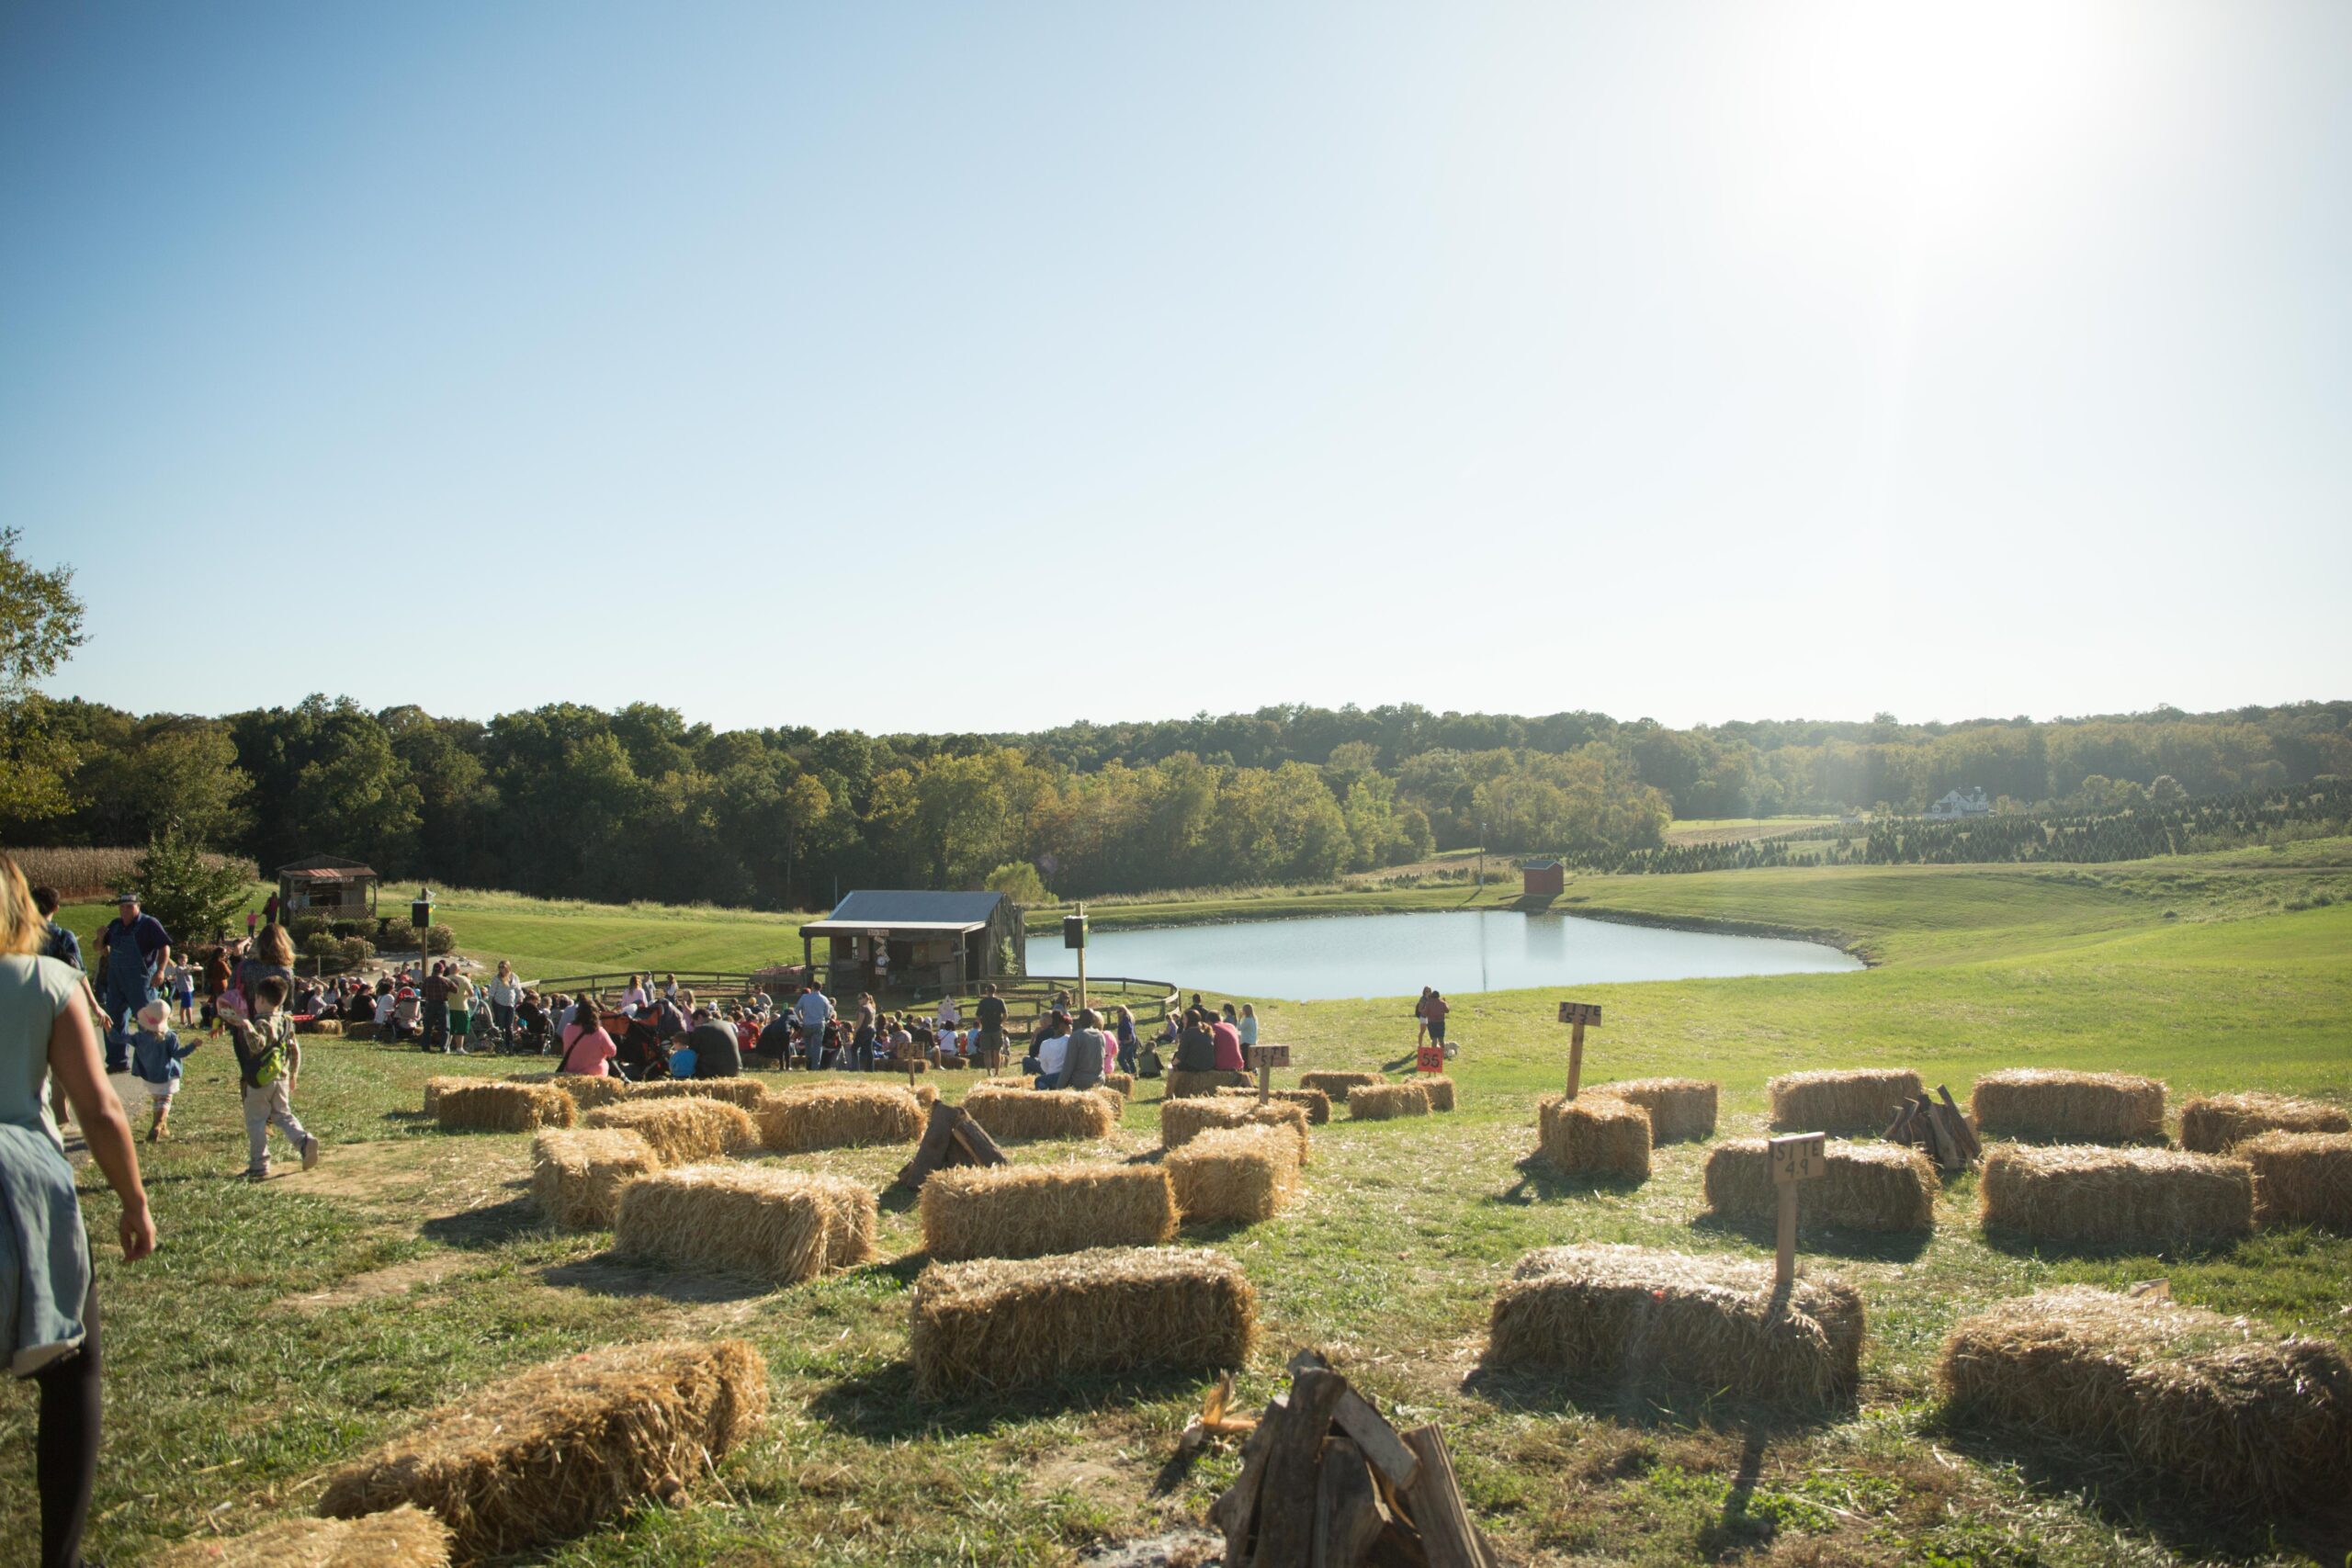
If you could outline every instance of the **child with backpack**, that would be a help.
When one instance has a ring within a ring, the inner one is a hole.
[[[201,1041],[183,1044],[169,1025],[169,1006],[160,997],[141,1007],[136,1016],[138,1027],[130,1039],[131,1074],[147,1094],[153,1107],[153,1119],[145,1139],[152,1145],[165,1135],[172,1101],[182,1077],[181,1062],[198,1048]]]
[[[320,1155],[319,1140],[303,1127],[292,1111],[290,1098],[299,1071],[300,1052],[292,1020],[283,1010],[288,988],[282,976],[273,975],[261,977],[253,987],[250,1020],[232,1016],[227,1020],[239,1065],[250,1159],[244,1176],[249,1181],[266,1180],[269,1171],[268,1132],[274,1123],[299,1149],[304,1170],[315,1168]]]

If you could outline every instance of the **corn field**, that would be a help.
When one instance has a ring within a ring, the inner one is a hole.
[[[68,901],[103,898],[134,879],[136,863],[144,850],[134,848],[69,847],[7,850],[32,886],[51,886]],[[208,864],[235,866],[250,879],[259,880],[259,873],[252,860],[207,852],[203,858]]]

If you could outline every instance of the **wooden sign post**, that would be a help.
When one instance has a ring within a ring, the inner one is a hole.
[[[1778,1202],[1778,1226],[1775,1290],[1786,1292],[1794,1282],[1798,1184],[1825,1175],[1826,1133],[1809,1133],[1772,1138],[1768,1144]]]
[[[1288,1067],[1292,1063],[1288,1045],[1261,1044],[1250,1047],[1250,1064],[1258,1077],[1259,1099],[1261,1104],[1268,1102],[1271,1097],[1271,1072],[1276,1066]]]
[[[1601,1007],[1597,1004],[1565,1001],[1559,1004],[1558,1021],[1571,1026],[1571,1051],[1566,1085],[1566,1099],[1575,1100],[1579,1093],[1585,1028],[1589,1024],[1598,1027],[1601,1021]]]

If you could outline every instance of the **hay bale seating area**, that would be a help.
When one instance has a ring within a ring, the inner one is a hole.
[[[1426,1088],[1419,1080],[1363,1086],[1351,1090],[1347,1100],[1351,1120],[1383,1120],[1411,1116],[1425,1116],[1430,1113],[1430,1100]]]
[[[766,1087],[758,1080],[745,1077],[658,1080],[633,1086],[626,1093],[633,1100],[657,1100],[662,1099],[699,1097],[718,1100],[754,1111],[767,1098]]]
[[[1261,1107],[1254,1101],[1220,1097],[1164,1103],[1160,1122],[1162,1147],[1173,1152],[1204,1132],[1259,1124],[1283,1127],[1292,1132],[1297,1144],[1297,1163],[1303,1167],[1312,1162],[1312,1142],[1306,1107],[1274,1100]]]
[[[1561,1096],[1548,1097],[1539,1104],[1539,1152],[1562,1176],[1608,1175],[1645,1182],[1650,1174],[1653,1136],[1647,1112],[1638,1107],[1603,1096],[1585,1095],[1571,1102]]]
[[[1354,1089],[1385,1083],[1384,1075],[1374,1072],[1347,1071],[1317,1071],[1302,1073],[1299,1080],[1300,1088],[1322,1092],[1333,1102],[1345,1102]]]
[[[743,1274],[786,1286],[870,1259],[875,1250],[878,1201],[871,1189],[844,1178],[749,1165],[711,1163],[640,1177],[621,1187],[614,1229],[616,1251],[675,1267]]]
[[[754,1111],[760,1142],[770,1151],[786,1153],[906,1143],[921,1136],[924,1114],[922,1101],[900,1084],[825,1081],[769,1094]]]
[[[1176,1232],[1177,1211],[1168,1171],[1158,1166],[1103,1162],[1042,1166],[958,1167],[934,1171],[922,1183],[920,1211],[924,1249],[936,1260],[956,1261],[984,1258],[1022,1258],[1112,1246],[1151,1246],[1169,1241]]]
[[[1835,1278],[1801,1274],[1787,1303],[1776,1303],[1771,1261],[1690,1255],[1633,1246],[1605,1244],[1545,1248],[1526,1255],[1493,1303],[1486,1360],[1495,1367],[1544,1369],[1619,1388],[1627,1379],[1711,1393],[1721,1391],[1760,1400],[1817,1404],[1845,1399],[1856,1386],[1866,1325],[1860,1293]]]
[[[1092,1140],[1109,1136],[1118,1119],[1110,1101],[1119,1097],[1086,1090],[1036,1090],[1016,1083],[1009,1086],[983,1083],[974,1087],[962,1102],[962,1107],[993,1138],[1001,1141],[1052,1140]]]
[[[1327,1125],[1330,1119],[1330,1098],[1321,1091],[1314,1089],[1272,1089],[1268,1096],[1269,1101],[1297,1105],[1306,1111],[1310,1125]],[[1246,1100],[1255,1103],[1258,1098],[1256,1088],[1229,1088],[1219,1091],[1219,1097],[1229,1100]]]
[[[231,1539],[204,1538],[167,1548],[150,1561],[153,1568],[446,1568],[451,1562],[449,1531],[436,1517],[414,1506],[405,1505],[355,1519],[287,1518]]]
[[[2160,1149],[2063,1145],[1995,1147],[1985,1158],[1980,1185],[1983,1224],[2012,1230],[2043,1240],[2075,1246],[2204,1247],[2245,1235],[2253,1226],[2252,1169],[2242,1160]]]
[[[584,1111],[616,1102],[630,1096],[631,1085],[625,1078],[605,1075],[556,1074],[548,1079],[551,1085],[571,1096],[578,1109]]]
[[[2344,1110],[2325,1102],[2258,1093],[2206,1096],[2189,1100],[2182,1107],[2180,1146],[2193,1152],[2218,1154],[2230,1152],[2238,1142],[2268,1132],[2352,1134],[2352,1118]]]
[[[1231,1070],[1182,1071],[1170,1069],[1164,1077],[1164,1098],[1171,1100],[1214,1094],[1226,1088],[1255,1085],[1252,1075]]]
[[[1879,1134],[1890,1124],[1901,1100],[1919,1096],[1924,1089],[1917,1072],[1907,1069],[1855,1069],[1798,1072],[1776,1077],[1768,1081],[1771,1128],[1781,1131]]]
[[[424,1087],[422,1111],[426,1116],[437,1116],[438,1103],[441,1094],[449,1089],[474,1087],[482,1081],[477,1078],[454,1076],[435,1076],[427,1077]]]
[[[563,1229],[607,1229],[614,1224],[620,1190],[628,1182],[662,1169],[662,1163],[644,1138],[633,1130],[549,1130],[537,1134],[533,1145],[533,1196],[545,1220]]]
[[[2012,1300],[1958,1323],[1942,1350],[1936,1375],[1953,1418],[2019,1426],[2113,1451],[2223,1501],[2288,1504],[2341,1497],[2352,1484],[2352,1360],[2328,1340],[2266,1335],[2245,1320],[2161,1299],[2135,1298],[2086,1287],[2067,1287]]]
[[[1641,1108],[1649,1114],[1654,1142],[1703,1141],[1714,1135],[1718,1118],[1719,1086],[1711,1081],[1668,1077],[1617,1081],[1593,1087],[1589,1092],[1604,1095]]]
[[[1903,1145],[1828,1141],[1821,1178],[1798,1186],[1799,1221],[1880,1232],[1930,1229],[1934,1223],[1934,1201],[1941,1185],[1932,1164],[1922,1151]],[[1711,1149],[1703,1175],[1707,1206],[1718,1215],[1739,1219],[1769,1218],[1776,1214],[1778,1201],[1768,1144],[1762,1137],[1723,1141]]]
[[[1133,1074],[1114,1071],[1104,1074],[1103,1086],[1114,1089],[1125,1099],[1133,1099],[1136,1079]]]
[[[570,1538],[646,1497],[674,1502],[688,1483],[757,1427],[768,1406],[767,1371],[758,1350],[743,1340],[667,1342],[616,1346],[545,1364],[453,1401],[371,1456],[331,1472],[318,1510],[322,1516],[347,1518],[377,1514],[408,1504],[429,1509],[450,1529],[457,1560],[514,1553],[538,1543]]]
[[[1238,1263],[1218,1251],[1183,1248],[1102,1248],[1038,1259],[934,1263],[918,1277],[910,1297],[910,1348],[918,1392],[926,1397],[1010,1389],[1073,1374],[1238,1370],[1246,1363],[1257,1337],[1256,1292]]]
[[[2247,1163],[2253,1174],[2256,1224],[2266,1226],[2307,1224],[2352,1233],[2352,1134],[2273,1131],[2240,1142],[2231,1153]]]
[[[2158,1080],[2131,1075],[2036,1069],[2014,1069],[1992,1073],[1976,1080],[1970,1105],[1981,1134],[2017,1138],[2054,1140],[2071,1144],[2165,1143],[2164,1116],[2165,1085]]]
[[[550,1086],[474,1081],[445,1083],[434,1099],[435,1115],[441,1129],[510,1133],[573,1126],[579,1116],[570,1095]]]
[[[758,1131],[750,1115],[740,1107],[696,1096],[651,1100],[632,1098],[591,1111],[582,1120],[589,1129],[632,1131],[641,1135],[665,1167],[689,1165],[750,1150],[759,1144]]]
[[[1185,1223],[1257,1223],[1270,1218],[1287,1202],[1296,1189],[1299,1170],[1298,1145],[1282,1128],[1266,1123],[1204,1131],[1167,1156],[1164,1168]]]

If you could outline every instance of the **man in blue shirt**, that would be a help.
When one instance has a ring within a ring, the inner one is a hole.
[[[101,931],[100,942],[105,980],[104,1002],[108,1017],[108,1072],[129,1070],[129,1043],[131,1022],[140,1009],[154,998],[161,970],[169,958],[171,939],[161,921],[141,912],[136,893],[125,892],[119,897],[119,918]]]
[[[84,968],[77,937],[74,932],[55,920],[54,917],[62,902],[60,894],[52,887],[44,886],[32,889],[32,895],[37,909],[46,923],[46,933],[41,950],[42,954],[69,964],[77,970]]]

